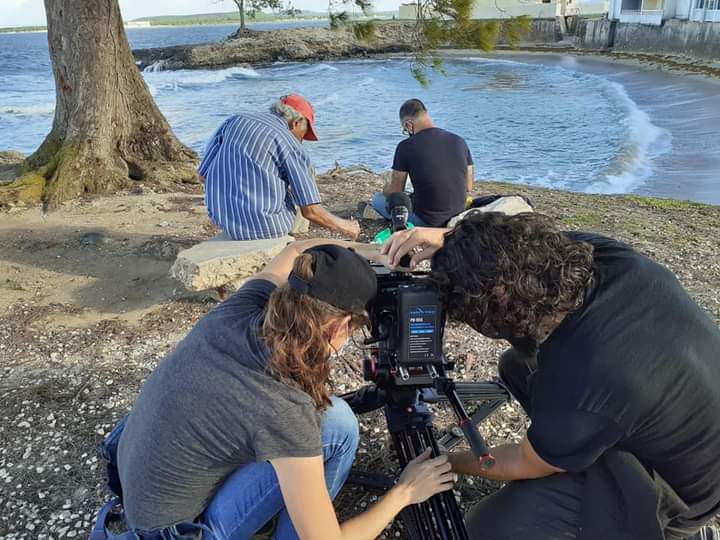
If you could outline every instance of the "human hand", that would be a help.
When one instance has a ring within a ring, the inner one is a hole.
[[[388,255],[391,266],[398,266],[403,256],[410,253],[412,257],[409,265],[412,270],[422,260],[430,259],[433,255],[444,243],[444,236],[448,229],[415,227],[416,228],[396,232],[383,244],[382,253]]]
[[[350,219],[352,220],[343,220],[343,225],[341,229],[341,232],[349,236],[353,241],[357,239],[360,234],[360,226],[358,221]]]
[[[419,504],[436,494],[453,488],[455,476],[451,470],[451,465],[446,454],[435,458],[430,458],[431,449],[427,448],[423,453],[408,463],[401,475],[396,487],[402,491],[407,504]]]

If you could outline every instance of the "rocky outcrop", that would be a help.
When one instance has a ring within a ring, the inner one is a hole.
[[[0,151],[0,184],[12,182],[15,178],[17,169],[24,160],[25,156],[19,152],[13,151]]]
[[[385,23],[377,25],[376,40],[363,41],[356,38],[351,28],[345,27],[335,30],[323,28],[302,28],[250,33],[216,43],[135,50],[134,55],[141,70],[153,65],[156,69],[211,69],[244,64],[266,64],[278,61],[304,61],[366,56],[376,54],[411,51],[413,47],[413,25],[405,23]]]

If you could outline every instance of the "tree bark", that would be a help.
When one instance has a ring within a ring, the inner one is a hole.
[[[131,54],[117,0],[45,0],[49,49],[56,86],[56,106],[52,130],[37,151],[26,160],[23,168],[26,173],[15,184],[27,187],[49,207],[84,193],[109,193],[129,187],[136,181],[165,182],[195,182],[197,157],[191,150],[180,143],[155,103]]]
[[[238,8],[240,15],[240,19],[241,23],[240,27],[241,31],[246,29],[245,28],[245,19],[244,4],[244,0],[233,0]]]

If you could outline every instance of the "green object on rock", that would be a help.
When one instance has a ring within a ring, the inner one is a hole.
[[[385,228],[378,233],[373,239],[371,243],[383,245],[391,236],[392,234],[391,228]],[[415,227],[411,222],[408,222],[407,229],[411,229]]]

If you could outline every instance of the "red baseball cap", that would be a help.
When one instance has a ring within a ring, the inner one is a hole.
[[[304,140],[317,141],[318,139],[314,129],[314,112],[310,103],[302,96],[296,94],[293,94],[282,97],[281,101],[282,103],[294,109],[306,118],[308,123],[308,129],[304,137]]]

